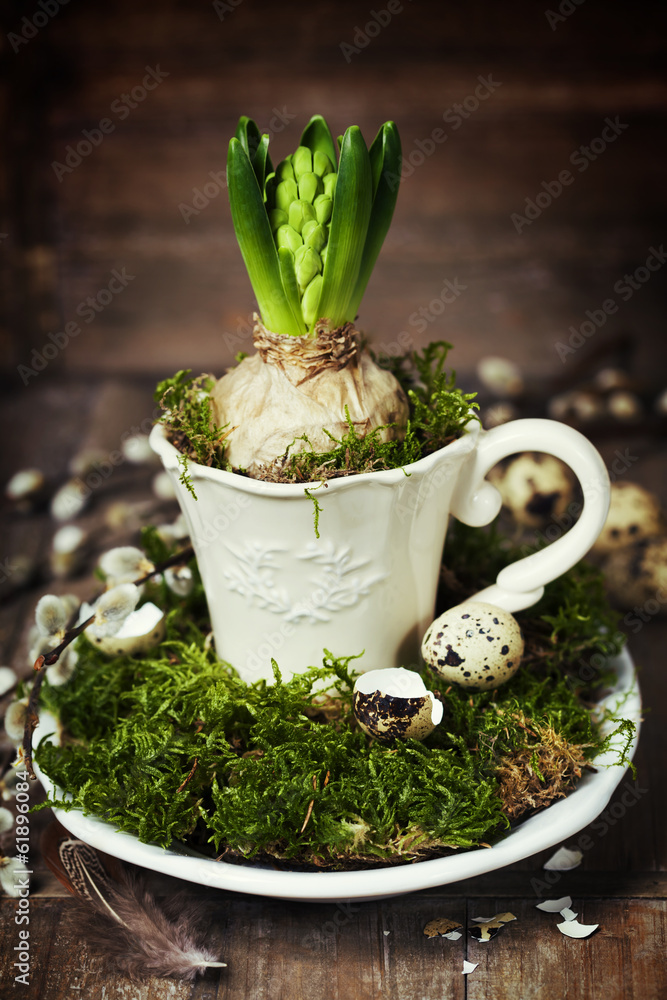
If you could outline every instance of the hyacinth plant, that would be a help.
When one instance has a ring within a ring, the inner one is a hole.
[[[400,174],[401,145],[395,123],[386,121],[368,149],[358,126],[351,126],[336,144],[324,117],[315,114],[306,127],[296,150],[273,169],[268,150],[269,135],[261,135],[253,119],[242,117],[229,147],[227,177],[233,225],[258,305],[254,336],[258,354],[246,359],[219,380],[211,394],[214,423],[231,429],[225,440],[227,458],[232,466],[260,476],[290,451],[328,451],[333,436],[339,438],[352,426],[361,435],[381,427],[384,441],[400,438],[407,422],[407,397],[393,374],[379,367],[362,347],[354,323],[360,303],[391,222],[398,188],[391,180]]]
[[[398,186],[389,179],[400,174],[401,147],[396,124],[386,121],[368,149],[358,126],[351,126],[339,140],[341,155],[323,116],[314,115],[303,132],[299,147],[273,169],[268,151],[269,135],[261,135],[253,119],[241,117],[235,137],[230,142],[227,168],[230,203],[235,231],[265,327],[275,333],[294,335],[313,334],[317,320],[326,318],[332,329],[353,322],[393,216]]]

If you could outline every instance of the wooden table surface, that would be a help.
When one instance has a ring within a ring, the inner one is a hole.
[[[541,4],[408,3],[362,46],[372,5],[353,0],[286,6],[262,0],[193,5],[171,0],[63,5],[34,33],[22,23],[33,8],[12,0],[4,8],[0,116],[7,155],[0,165],[0,262],[4,315],[0,324],[1,481],[18,469],[37,465],[53,486],[66,480],[68,461],[87,446],[113,454],[128,431],[148,429],[154,414],[151,386],[180,367],[221,372],[238,350],[248,350],[251,294],[233,238],[225,191],[215,189],[237,117],[246,112],[271,129],[276,160],[293,148],[310,113],[322,111],[337,131],[356,121],[368,140],[387,117],[397,120],[411,168],[402,181],[395,221],[363,304],[362,322],[374,346],[419,346],[439,337],[456,343],[455,364],[466,388],[478,388],[474,368],[482,354],[501,353],[523,365],[533,412],[543,413],[549,386],[567,383],[588,355],[623,366],[642,385],[648,400],[667,385],[665,325],[666,267],[622,299],[614,284],[641,266],[667,234],[664,7],[651,1],[632,11],[624,4],[572,4],[552,22]],[[193,986],[164,980],[130,984],[71,933],[71,900],[39,861],[38,838],[48,813],[34,815],[30,986],[13,982],[16,901],[2,897],[0,996],[47,1000],[190,997],[304,1000],[487,998],[491,1000],[655,1000],[667,996],[665,875],[667,694],[665,617],[649,615],[629,639],[646,707],[635,778],[626,775],[603,818],[588,829],[583,864],[543,891],[545,853],[487,876],[376,903],[304,904],[197,889],[214,902],[227,969],[211,971]],[[27,673],[27,636],[37,598],[48,591],[89,593],[95,556],[133,534],[109,525],[109,510],[124,502],[146,520],[166,519],[175,510],[151,494],[152,469],[121,462],[92,486],[89,505],[77,520],[90,534],[89,562],[73,580],[51,581],[47,559],[55,524],[46,513],[21,517],[5,506],[0,544],[0,635],[2,662]],[[636,424],[588,428],[610,468],[656,491],[667,506],[664,422],[650,415]],[[618,137],[520,232],[511,219],[600,134],[607,118],[620,123]],[[468,920],[507,909],[518,917],[490,944],[425,938],[422,927],[436,915]],[[588,941],[567,940],[534,905],[544,896],[571,895],[580,919],[601,927]],[[610,295],[620,307],[571,357],[557,350]],[[67,173],[52,167],[108,116],[115,130]],[[113,269],[132,276],[121,294],[86,322],[80,305],[107,287]],[[447,111],[473,94],[480,78],[501,82],[455,129]],[[53,335],[78,318],[82,332],[38,371],[35,360]],[[139,85],[150,67],[168,75],[125,116],[115,103]],[[445,278],[466,288],[444,311],[438,305]],[[183,211],[210,182],[208,202],[194,214]],[[419,160],[435,128],[444,128],[447,138]],[[156,893],[174,892],[173,879],[153,877]],[[464,958],[479,965],[469,977],[461,973]],[[425,325],[411,320],[421,307],[428,313]],[[20,580],[27,558],[32,576]],[[11,833],[0,844],[11,853]]]

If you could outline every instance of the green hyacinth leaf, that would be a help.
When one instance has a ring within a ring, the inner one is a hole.
[[[356,317],[356,304],[350,303],[358,281],[372,206],[372,177],[369,153],[360,130],[356,125],[346,130],[342,144],[335,198],[331,217],[322,292],[319,307],[319,318],[328,318],[334,327]]]
[[[236,137],[240,142],[246,154],[251,162],[259,145],[261,134],[257,125],[254,120],[247,116],[240,116],[236,131]]]
[[[288,334],[300,334],[302,330],[284,293],[279,260],[262,194],[250,160],[241,140],[233,138],[229,145],[227,168],[228,191],[234,228],[248,274],[255,294],[264,325],[273,332]]]
[[[320,152],[326,156],[333,170],[335,170],[338,159],[338,151],[330,130],[323,116],[315,114],[310,120],[301,137],[301,145],[309,148],[313,153]],[[321,164],[322,160],[314,158],[314,163]]]
[[[273,172],[271,161],[268,150],[269,146],[269,138],[268,134],[262,135],[253,160],[252,161],[253,168],[261,191],[263,191],[267,175]]]
[[[268,154],[269,138],[268,134],[261,135],[258,127],[254,120],[245,115],[240,117],[236,132],[236,137],[241,143],[252,165],[261,190],[263,190],[266,176],[273,168]]]
[[[369,150],[369,156],[373,180],[373,201],[358,279],[350,303],[351,312],[355,315],[358,309],[392,220],[399,188],[401,164],[401,143],[395,123],[390,121],[385,123],[379,131]]]
[[[283,291],[291,309],[295,325],[298,329],[299,334],[306,334],[306,325],[303,317],[301,301],[295,270],[294,255],[289,249],[283,247],[278,250],[279,262]]]

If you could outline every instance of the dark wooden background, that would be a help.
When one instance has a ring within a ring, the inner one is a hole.
[[[283,126],[271,137],[274,163],[292,149],[312,112],[324,113],[336,133],[357,122],[369,142],[384,119],[397,120],[407,157],[439,127],[448,137],[402,181],[395,220],[362,306],[360,322],[375,347],[392,347],[405,330],[416,346],[443,337],[457,345],[452,359],[467,387],[476,388],[475,364],[484,353],[500,353],[521,363],[534,398],[594,352],[631,370],[649,399],[667,384],[665,323],[666,267],[652,275],[574,357],[560,361],[555,346],[614,293],[614,282],[635,271],[667,236],[665,10],[661,3],[560,5],[573,12],[551,26],[543,4],[403,2],[403,9],[357,54],[342,50],[386,3],[334,2],[279,4],[256,0],[225,4],[113,0],[100,6],[71,0],[23,44],[16,41],[23,20],[43,8],[11,0],[3,8],[0,36],[2,151],[0,374],[3,483],[16,469],[37,464],[55,483],[66,478],[69,458],[84,445],[115,449],[123,433],[151,416],[154,380],[182,367],[221,373],[238,350],[248,350],[252,295],[234,238],[224,189],[186,223],[182,208],[224,168],[227,143],[240,113]],[[68,902],[42,871],[34,887],[34,974],[29,997],[189,997],[506,997],[657,998],[665,994],[665,737],[664,622],[650,621],[631,641],[649,711],[639,752],[639,787],[648,790],[585,856],[583,867],[561,879],[556,894],[573,894],[574,908],[603,929],[588,942],[566,941],[535,911],[530,879],[539,876],[542,855],[486,878],[379,904],[367,904],[315,949],[303,948],[304,935],[332,920],[336,910],[219,894],[229,968],[191,988],[155,982],[136,987],[108,972],[68,930]],[[33,585],[19,590],[3,574],[0,619],[3,660],[25,670],[26,636],[36,597],[54,588],[89,593],[90,575],[53,585],[43,567],[54,525],[46,514],[22,520],[5,509],[0,562],[28,554],[37,564]],[[592,434],[610,464],[618,450],[634,456],[626,476],[667,495],[662,428],[647,421]],[[97,491],[81,522],[92,534],[93,554],[108,546],[113,534],[104,519],[117,499],[153,504],[150,517],[166,514],[150,497],[150,471],[122,464]],[[509,908],[521,918],[490,946],[427,942],[420,929],[433,915],[467,916]],[[510,218],[568,167],[576,179],[520,234]],[[601,134],[607,117],[628,126],[582,174],[571,167],[569,155]],[[60,181],[52,167],[107,117],[115,129]],[[78,305],[107,287],[112,270],[135,276],[89,324],[77,313]],[[474,93],[480,75],[501,84],[456,130],[442,115]],[[409,317],[438,297],[446,278],[466,289],[418,334]],[[25,374],[50,338],[77,320],[82,331],[36,375]],[[111,108],[143,80],[149,66],[169,75],[124,117]],[[3,900],[3,958],[13,949],[13,901]],[[468,979],[459,974],[463,955],[481,964]],[[2,996],[22,995],[8,977]],[[628,339],[621,354],[613,346],[621,333]]]

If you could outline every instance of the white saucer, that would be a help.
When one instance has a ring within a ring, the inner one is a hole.
[[[55,816],[74,836],[110,855],[145,868],[206,886],[257,895],[314,902],[329,902],[341,900],[371,900],[451,883],[499,869],[567,840],[595,819],[605,809],[626,770],[612,764],[616,756],[612,747],[592,761],[597,773],[586,772],[574,792],[518,825],[492,848],[475,849],[442,858],[387,868],[345,872],[290,872],[251,864],[233,864],[211,860],[177,845],[169,849],[141,842],[133,835],[118,831],[116,827],[99,819],[86,816],[79,810],[53,809]],[[610,663],[619,672],[616,686],[600,704],[600,711],[610,710],[612,717],[631,719],[637,728],[629,756],[636,750],[641,718],[641,700],[633,663],[628,651],[624,651]],[[44,714],[35,733],[35,744],[56,731],[56,720]],[[35,771],[49,795],[63,795],[35,765]],[[614,726],[613,718],[604,723],[603,733],[610,732]],[[625,740],[616,738],[615,747],[621,746]]]

